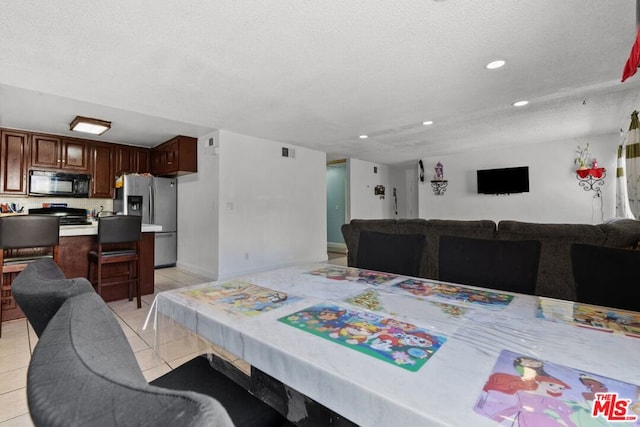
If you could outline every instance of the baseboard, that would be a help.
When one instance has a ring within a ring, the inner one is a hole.
[[[226,280],[237,277],[259,273],[266,271],[306,264],[325,262],[329,259],[325,253],[317,257],[308,257],[285,263],[270,265],[266,265],[248,269],[219,273],[218,280]]]
[[[213,281],[218,280],[218,272],[205,269],[196,266],[188,263],[180,262],[179,259],[176,264],[176,268],[182,269],[204,277],[209,278]]]
[[[345,243],[344,243],[327,242],[327,251],[329,252],[346,254],[347,252],[347,248]]]

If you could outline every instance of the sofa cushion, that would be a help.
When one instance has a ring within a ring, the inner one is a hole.
[[[57,426],[139,426],[143,425],[156,426],[233,426],[223,407],[214,399],[194,392],[174,391],[148,385],[139,367],[130,345],[114,315],[98,295],[94,293],[86,293],[68,299],[59,309],[40,338],[32,356],[27,375],[27,395],[31,417],[36,425]]]
[[[94,289],[88,280],[83,278],[66,279],[57,264],[51,259],[41,259],[28,265],[12,282],[12,294],[18,305],[22,310],[32,326],[36,334],[40,336],[51,319],[66,300],[70,297],[84,293],[93,293]]]
[[[531,223],[515,221],[500,221],[498,225],[498,240],[538,240],[541,244],[541,251],[536,290],[537,295],[569,300],[576,300],[576,295],[573,274],[571,266],[570,248],[572,243],[579,243],[595,245],[603,245],[606,239],[606,235],[599,226],[583,224],[553,224]]]

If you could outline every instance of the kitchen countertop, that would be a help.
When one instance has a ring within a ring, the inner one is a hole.
[[[61,226],[59,235],[62,237],[74,236],[97,235],[97,222],[89,225],[77,225]],[[142,224],[142,232],[162,232],[162,226],[154,224]]]

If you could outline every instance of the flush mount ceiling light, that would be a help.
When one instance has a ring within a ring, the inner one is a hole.
[[[492,70],[500,68],[505,65],[505,61],[503,60],[497,60],[489,63],[484,67],[490,70]]]
[[[76,116],[70,124],[70,130],[75,131],[89,133],[97,135],[101,135],[111,128],[111,122],[97,119],[79,116]]]
[[[521,101],[514,102],[512,105],[516,107],[521,107],[527,105],[529,102],[525,100],[521,100]]]
[[[368,135],[360,135],[359,138],[362,139],[367,139],[368,137]]]
[[[431,120],[426,121],[422,122],[422,125],[427,126],[432,125],[434,122]]]

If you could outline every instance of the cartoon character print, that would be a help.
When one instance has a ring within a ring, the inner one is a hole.
[[[401,332],[407,330],[412,330],[415,328],[414,325],[394,319],[390,318],[385,318],[379,322],[388,329],[390,333]]]
[[[377,336],[379,331],[375,325],[362,321],[356,321],[354,322],[350,322],[338,330],[331,333],[330,337],[337,339],[341,339],[350,344],[363,344]]]
[[[515,369],[520,375],[522,380],[525,381],[533,380],[537,376],[550,376],[545,372],[543,362],[537,359],[525,356],[521,356],[514,359],[513,365]]]
[[[534,390],[538,388],[538,384],[535,382],[535,378],[539,376],[549,377],[545,371],[542,361],[530,357],[520,356],[513,359],[513,366],[517,375],[506,373],[498,372],[491,374],[482,390],[486,392],[495,391],[512,395],[519,391],[528,390]]]
[[[333,330],[340,328],[343,324],[343,318],[347,313],[345,309],[339,310],[331,309],[325,307],[314,313],[314,316],[317,320],[312,323],[318,323],[318,327],[315,329],[322,332]]]
[[[595,393],[604,393],[608,392],[608,388],[601,382],[590,376],[586,374],[579,374],[579,380],[589,391],[587,392],[583,392],[582,395],[587,401],[591,401],[595,400]]]
[[[399,340],[395,336],[388,334],[379,334],[376,338],[372,340],[369,344],[372,349],[384,352],[392,352],[394,347],[397,347],[399,344]]]
[[[433,294],[433,287],[425,283],[418,281],[409,279],[396,285],[399,288],[405,290],[414,295],[421,296],[428,296]]]
[[[242,301],[242,305],[248,309],[258,311],[262,311],[268,308],[271,308],[278,303],[283,302],[287,300],[287,294],[282,292],[272,291],[267,291],[265,292],[261,292],[254,295],[251,295]]]
[[[571,407],[559,399],[565,389],[570,389],[570,386],[557,378],[546,376],[536,376],[532,382],[536,385],[536,389],[516,391],[515,395],[518,401],[515,404],[500,411],[494,414],[491,418],[499,422],[506,419],[511,420],[517,420],[518,426],[525,427],[574,427],[576,426],[570,417],[571,413]]]
[[[423,348],[432,347],[434,343],[431,336],[425,333],[420,331],[415,331],[417,332],[403,333],[399,340],[399,344],[409,347],[418,347]]]

